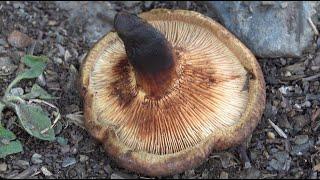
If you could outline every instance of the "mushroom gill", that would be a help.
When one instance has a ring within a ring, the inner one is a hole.
[[[172,11],[160,9],[138,15],[164,36],[168,44],[168,48],[172,54],[164,57],[172,57],[173,66],[168,71],[150,72],[140,71],[134,63],[126,46],[123,42],[127,43],[121,33],[111,32],[101,39],[89,53],[82,67],[82,83],[84,90],[85,105],[86,123],[89,131],[104,144],[108,152],[124,166],[132,170],[151,175],[159,175],[174,173],[184,170],[189,167],[199,164],[198,160],[189,162],[194,157],[182,158],[188,156],[199,156],[199,159],[203,159],[214,149],[224,149],[237,144],[252,132],[258,122],[264,108],[265,93],[263,77],[259,66],[254,57],[246,47],[225,29],[210,19],[194,12],[179,10]],[[148,56],[142,63],[147,64],[157,57]],[[160,48],[152,47],[153,52],[162,52]],[[195,149],[202,148],[198,155],[194,155]],[[153,168],[161,166],[163,170],[153,170]],[[127,166],[124,161],[130,159]],[[168,165],[167,161],[174,164]],[[146,42],[142,39],[140,43]]]

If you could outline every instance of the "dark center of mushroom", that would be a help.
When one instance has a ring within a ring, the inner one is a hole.
[[[130,63],[135,70],[137,86],[143,90],[147,95],[155,98],[159,98],[164,95],[173,82],[177,75],[176,68],[176,63],[173,52],[173,49],[171,45],[167,40],[164,35],[147,22],[135,15],[126,13],[118,13],[115,18],[114,25],[116,31],[123,42],[125,47],[126,53]]]

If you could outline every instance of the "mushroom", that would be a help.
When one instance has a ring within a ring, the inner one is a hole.
[[[108,155],[122,167],[135,172],[151,176],[163,176],[175,174],[200,165],[209,155],[213,150],[223,150],[241,144],[253,131],[259,122],[265,106],[265,83],[261,69],[253,54],[233,35],[212,19],[193,11],[179,10],[153,9],[138,16],[126,13],[117,13],[114,24],[116,32],[110,32],[97,42],[88,54],[82,66],[82,95],[84,99],[85,126],[91,134],[103,144]]]

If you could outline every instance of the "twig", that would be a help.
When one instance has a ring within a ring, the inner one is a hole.
[[[276,125],[269,119],[268,120],[270,124],[280,136],[286,139],[287,139],[287,135],[283,132],[283,130]]]
[[[34,102],[38,103],[42,103],[56,109],[59,111],[59,109],[54,105],[50,103],[43,100],[37,99],[30,99],[29,101],[30,103]]]
[[[50,127],[45,129],[41,131],[41,134],[44,134],[55,126],[58,121],[61,117],[61,115],[59,112],[56,116],[56,117],[53,123]]]
[[[310,17],[309,16],[308,21],[313,30],[316,36],[317,35],[318,37],[319,33],[319,32],[317,28],[312,21]]]
[[[318,74],[304,78],[302,78],[302,81],[311,81],[320,77],[320,73],[318,73]]]
[[[316,119],[320,114],[320,108],[316,110],[312,115],[311,121],[315,121]]]
[[[31,167],[14,176],[12,177],[11,178],[10,176],[6,178],[10,179],[24,179],[28,177],[32,174],[37,172],[38,170],[38,166],[31,166]]]

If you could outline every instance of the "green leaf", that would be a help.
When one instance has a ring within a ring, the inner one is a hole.
[[[16,137],[14,133],[6,129],[1,125],[0,126],[0,139],[2,140],[5,139],[9,141],[14,140]],[[1,143],[3,141],[0,142]]]
[[[51,124],[51,120],[49,118],[47,113],[41,109],[41,107],[33,105],[23,104],[25,103],[21,103],[19,104],[15,104],[14,107],[20,121],[20,123],[27,132],[31,135],[40,139],[50,141],[56,140],[55,139],[54,129],[50,128]],[[49,130],[45,133],[40,133],[43,131],[49,128]]]
[[[26,70],[25,71],[17,76],[17,79],[28,79],[35,78],[41,75],[45,68],[47,60],[47,58],[43,56],[35,56],[28,55],[24,56],[23,62],[28,66],[31,68]]]
[[[25,55],[23,61],[28,67],[33,68],[43,68],[44,70],[47,60],[48,62],[48,58],[45,56],[37,56],[29,55]]]
[[[55,99],[55,97],[53,97],[42,88],[39,85],[35,84],[34,84],[32,88],[30,93],[24,94],[26,95],[21,96],[21,98],[26,99],[31,99],[38,98],[46,100]]]
[[[43,56],[39,56],[25,55],[23,59],[23,62],[30,68],[19,74],[17,76],[10,84],[6,90],[5,94],[8,94],[13,86],[15,85],[23,79],[28,79],[35,78],[41,75],[43,72],[45,68],[47,60],[47,57]]]
[[[22,145],[20,141],[18,140],[12,141],[17,137],[11,131],[7,130],[3,127],[0,124],[0,158],[3,158],[8,155],[18,153],[22,151],[23,151]]]
[[[14,141],[11,141],[9,144],[3,145],[0,146],[0,158],[3,158],[8,155],[18,153],[23,151],[22,145],[20,141],[18,140]]]

